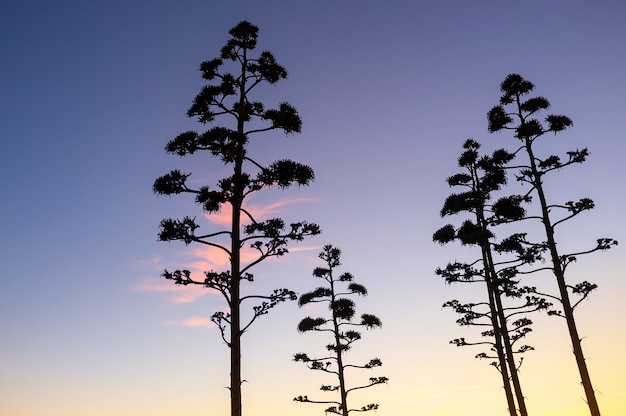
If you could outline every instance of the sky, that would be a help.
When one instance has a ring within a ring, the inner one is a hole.
[[[480,349],[454,347],[449,340],[479,332],[457,326],[455,313],[441,307],[448,299],[479,301],[482,289],[446,285],[433,271],[449,262],[474,258],[472,249],[433,244],[432,233],[448,221],[438,215],[449,189],[444,180],[458,171],[456,161],[465,138],[475,138],[486,151],[516,145],[511,135],[487,133],[486,113],[500,99],[499,84],[510,73],[518,73],[535,84],[537,94],[549,98],[553,111],[573,118],[574,128],[546,140],[545,152],[589,147],[589,162],[556,173],[546,184],[555,203],[592,197],[597,208],[564,225],[557,237],[563,249],[589,248],[601,236],[626,242],[624,152],[626,3],[619,1],[340,1],[165,1],[159,0],[55,1],[25,0],[4,2],[0,16],[0,136],[1,253],[0,332],[0,414],[8,416],[191,416],[228,414],[228,350],[208,318],[225,307],[220,297],[202,289],[179,288],[159,277],[163,270],[188,267],[196,271],[220,265],[223,259],[197,247],[156,241],[161,218],[196,215],[205,230],[219,228],[219,218],[205,218],[189,198],[154,196],[152,181],[173,168],[192,173],[193,184],[211,184],[225,173],[219,162],[204,154],[182,159],[164,152],[165,143],[183,131],[202,128],[184,114],[203,84],[197,69],[201,62],[218,56],[232,26],[245,19],[260,27],[259,50],[270,50],[289,73],[289,79],[259,90],[259,99],[267,103],[291,102],[304,120],[301,135],[266,135],[251,145],[251,154],[264,163],[287,157],[314,167],[317,179],[310,187],[264,193],[249,200],[256,212],[319,223],[324,234],[293,245],[290,255],[258,266],[251,291],[264,292],[284,286],[303,294],[319,285],[311,275],[322,245],[331,243],[343,250],[342,267],[368,288],[370,296],[357,300],[357,313],[376,313],[384,327],[367,333],[351,353],[354,361],[380,356],[384,365],[373,374],[389,377],[389,383],[354,396],[354,406],[377,401],[379,416],[464,416],[508,414],[499,374],[488,363],[474,358]],[[319,385],[333,382],[292,361],[293,353],[324,351],[324,337],[296,332],[297,322],[315,310],[299,310],[295,302],[281,305],[258,321],[243,338],[244,415],[322,415],[324,406],[292,402],[295,395],[319,396]],[[569,281],[593,280],[600,288],[576,310],[576,318],[602,415],[626,415],[626,305],[623,300],[626,285],[622,247],[580,258],[570,271]],[[539,315],[527,342],[536,348],[527,354],[519,374],[532,416],[580,416],[588,414],[563,320]],[[542,276],[532,282],[552,289],[550,277]],[[354,372],[355,384],[371,375]]]

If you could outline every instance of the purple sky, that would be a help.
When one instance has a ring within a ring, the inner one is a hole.
[[[356,306],[382,317],[383,329],[365,334],[353,357],[380,355],[389,384],[368,392],[381,404],[380,416],[507,414],[499,376],[488,364],[472,358],[479,350],[449,346],[448,340],[476,332],[457,327],[454,314],[440,305],[451,298],[477,299],[481,291],[445,286],[433,269],[454,260],[468,259],[471,251],[432,244],[432,233],[448,221],[438,218],[441,206],[449,191],[444,178],[457,172],[456,161],[465,138],[474,137],[486,150],[514,145],[512,136],[488,134],[486,113],[500,99],[499,84],[507,74],[517,72],[537,85],[536,92],[552,101],[552,111],[574,119],[574,128],[549,140],[546,152],[590,147],[588,163],[562,171],[547,185],[558,203],[590,196],[597,208],[563,227],[562,245],[585,249],[599,237],[612,237],[626,244],[624,213],[626,82],[626,5],[621,1],[422,1],[418,2],[330,1],[67,1],[22,0],[4,3],[0,13],[0,131],[3,147],[0,158],[3,231],[0,240],[2,283],[0,298],[0,414],[11,416],[150,416],[227,414],[228,352],[215,329],[203,324],[223,304],[218,296],[179,289],[158,278],[163,268],[191,264],[201,268],[204,254],[182,244],[156,242],[159,220],[176,215],[202,215],[189,199],[156,197],[150,189],[155,178],[175,168],[194,173],[193,179],[210,184],[222,174],[220,163],[206,156],[180,159],[162,151],[166,142],[185,130],[201,128],[184,114],[202,85],[198,64],[217,55],[233,25],[245,19],[260,27],[259,49],[270,49],[289,73],[289,79],[262,90],[259,99],[268,103],[291,102],[303,118],[303,134],[286,138],[279,134],[251,147],[257,158],[266,162],[285,157],[311,165],[317,173],[313,186],[286,192],[272,191],[251,201],[260,208],[280,202],[276,212],[289,220],[307,219],[323,226],[323,236],[303,242],[292,254],[258,269],[258,290],[287,286],[301,293],[316,287],[311,275],[320,247],[329,242],[343,250],[343,264],[371,293]],[[296,324],[306,313],[293,304],[283,305],[259,321],[243,339],[244,414],[318,416],[324,408],[291,402],[297,394],[315,394],[322,381],[291,360],[293,353],[323,348],[324,339],[297,334]],[[626,361],[622,352],[626,314],[622,245],[611,251],[582,259],[572,267],[571,281],[592,280],[601,287],[576,313],[603,415],[626,414]],[[528,355],[520,374],[532,416],[578,416],[587,415],[563,321],[539,317],[528,342],[537,348]]]

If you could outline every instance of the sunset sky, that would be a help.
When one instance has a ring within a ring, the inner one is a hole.
[[[262,193],[249,200],[249,208],[262,214],[319,223],[324,234],[293,245],[290,255],[260,265],[250,290],[263,293],[284,286],[303,294],[320,284],[311,275],[322,245],[330,243],[343,250],[343,268],[369,289],[369,297],[357,300],[357,313],[374,313],[384,321],[382,329],[366,332],[351,354],[355,361],[381,357],[384,366],[371,373],[352,373],[356,383],[376,375],[388,376],[389,383],[354,395],[354,407],[377,401],[379,416],[495,416],[508,414],[500,376],[487,362],[473,358],[482,349],[449,345],[450,339],[477,336],[479,329],[458,327],[455,314],[441,305],[448,300],[480,301],[483,288],[448,286],[433,271],[449,262],[474,259],[472,249],[433,244],[432,233],[450,220],[438,216],[464,140],[471,136],[487,150],[517,145],[512,135],[487,133],[486,112],[499,101],[499,83],[510,73],[518,73],[535,84],[537,94],[549,98],[553,112],[571,117],[574,128],[546,139],[541,151],[562,153],[587,146],[591,154],[587,162],[555,173],[546,185],[554,203],[591,197],[597,208],[565,224],[557,236],[564,250],[588,249],[600,237],[613,237],[622,244],[610,251],[581,257],[570,269],[569,282],[592,281],[600,286],[577,310],[576,316],[598,402],[604,416],[626,415],[626,274],[624,270],[626,151],[626,3],[622,0],[439,1],[301,1],[25,0],[4,2],[0,10],[0,154],[2,233],[0,239],[0,414],[7,416],[200,416],[229,414],[229,352],[208,317],[225,306],[221,298],[202,289],[177,287],[159,277],[163,269],[190,268],[197,271],[224,266],[224,259],[198,247],[157,241],[158,223],[165,217],[195,215],[205,231],[219,228],[222,217],[206,218],[189,197],[155,197],[151,183],[172,168],[192,173],[193,184],[212,184],[226,174],[221,163],[203,154],[184,159],[164,153],[165,143],[183,131],[203,128],[184,114],[202,85],[199,63],[215,57],[229,37],[228,30],[243,19],[260,27],[259,50],[271,50],[290,76],[273,87],[258,88],[258,99],[272,105],[286,100],[297,108],[304,122],[301,135],[266,135],[251,145],[251,154],[263,163],[287,157],[312,166],[317,176],[311,187]],[[315,310],[299,310],[295,302],[281,305],[255,323],[243,339],[244,416],[321,416],[325,406],[292,402],[294,396],[325,397],[318,387],[334,381],[291,361],[295,352],[322,353],[327,342],[322,336],[297,333],[297,322]],[[539,315],[527,342],[537,350],[527,353],[519,373],[531,416],[583,416],[589,414],[563,319]],[[530,277],[528,283],[554,290],[550,276]]]

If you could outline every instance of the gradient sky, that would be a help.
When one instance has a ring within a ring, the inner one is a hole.
[[[0,414],[8,416],[191,416],[228,414],[228,350],[207,317],[224,306],[219,296],[175,286],[159,278],[160,271],[188,265],[199,270],[221,260],[191,246],[155,241],[160,219],[171,216],[201,214],[189,199],[156,197],[150,189],[155,178],[175,168],[194,173],[192,179],[210,184],[223,175],[221,164],[205,155],[184,160],[164,153],[164,144],[181,132],[199,127],[184,114],[202,84],[197,68],[201,61],[217,56],[233,25],[245,19],[260,27],[259,49],[270,49],[289,72],[289,79],[262,91],[259,98],[268,103],[290,101],[304,118],[302,135],[265,137],[251,149],[262,162],[287,157],[311,165],[317,172],[313,186],[286,192],[270,191],[251,200],[253,206],[292,220],[306,219],[321,224],[324,234],[294,246],[291,254],[256,270],[258,292],[286,286],[301,293],[318,285],[311,275],[320,247],[329,242],[343,250],[343,267],[369,288],[370,296],[357,302],[358,311],[377,314],[383,321],[383,329],[367,333],[353,351],[353,358],[379,356],[385,365],[375,373],[391,380],[363,395],[380,403],[379,416],[445,415],[450,416],[506,415],[506,404],[497,371],[473,357],[480,350],[449,345],[448,340],[478,332],[457,327],[455,314],[440,307],[447,299],[478,300],[481,290],[446,286],[433,272],[450,261],[472,258],[469,250],[432,244],[432,233],[446,222],[438,214],[449,191],[444,178],[457,172],[456,161],[465,138],[477,139],[485,150],[514,145],[511,136],[487,134],[486,112],[500,99],[499,84],[509,72],[520,73],[551,101],[553,111],[573,118],[574,128],[553,138],[547,148],[564,151],[588,146],[592,154],[587,163],[557,173],[548,185],[556,203],[590,196],[597,207],[564,227],[560,239],[564,247],[587,248],[599,237],[612,237],[626,244],[625,142],[626,4],[622,1],[293,1],[69,1],[4,1],[0,15],[0,74],[1,194]],[[294,303],[282,305],[257,323],[243,338],[244,415],[323,415],[323,406],[291,402],[294,395],[318,395],[319,384],[332,382],[291,361],[293,353],[323,351],[324,339],[296,333],[296,323],[308,313]],[[600,287],[577,311],[579,329],[600,406],[605,416],[626,415],[626,309],[622,245],[613,250],[582,258],[571,269],[570,281],[591,280]],[[537,350],[528,353],[520,374],[531,416],[582,416],[588,414],[563,320],[539,316],[528,340]]]

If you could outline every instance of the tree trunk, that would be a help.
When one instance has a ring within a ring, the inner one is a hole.
[[[230,345],[231,361],[231,416],[241,416],[242,412],[241,375],[241,343],[240,290],[240,217],[241,201],[238,199],[233,205],[232,220],[231,261],[231,302],[230,306],[231,312],[231,341]]]
[[[519,410],[521,416],[528,416],[524,398],[519,378],[511,344],[503,308],[499,291],[496,284],[495,294],[497,307],[499,314],[499,319],[501,322],[501,328],[503,336],[503,343],[505,351],[511,379],[515,393]]]
[[[494,329],[494,339],[500,367],[500,371],[502,378],[510,416],[517,416],[516,406],[511,388],[511,382],[507,368],[507,355],[503,347],[503,342],[506,338],[506,331],[504,331],[499,323],[499,311],[494,303],[498,295],[494,288],[495,284],[494,282],[490,282],[491,278],[487,277],[487,282],[490,308],[492,321],[492,325]]]
[[[233,306],[231,310],[231,367],[231,384],[230,388],[231,392],[231,416],[241,416],[242,412],[241,375],[241,337],[239,321],[240,321],[238,299],[239,296],[234,293],[239,290],[233,288]],[[232,279],[234,284],[236,279]],[[236,283],[237,287],[240,284]]]
[[[517,372],[517,368],[514,359],[512,347],[508,333],[508,329],[500,292],[498,287],[494,265],[489,242],[487,240],[483,257],[486,258],[488,267],[491,275],[493,299],[497,313],[497,320],[500,324],[499,329],[501,332],[502,342],[505,353],[506,361],[515,393],[521,416],[528,416],[527,410],[525,405],[525,401]],[[484,224],[484,219],[481,217],[481,223]],[[510,383],[508,387],[510,388]]]
[[[550,220],[548,207],[543,189],[541,177],[537,168],[530,140],[526,139],[526,148],[530,161],[534,185],[537,191],[541,206],[543,223],[545,229],[547,242],[550,253],[553,270],[558,285],[564,316],[566,320],[569,333],[581,380],[585,393],[591,416],[600,416],[600,412],[586,363],[575,321],[562,265],[556,245],[554,234],[554,229]]]
[[[517,402],[521,416],[528,416],[527,410],[525,405],[525,401],[522,390],[513,353],[512,347],[508,333],[508,330],[500,293],[496,283],[495,285],[494,297],[495,295],[496,308],[498,312],[498,319],[501,323],[500,328],[502,332],[502,340],[505,352],[506,359]]]
[[[337,364],[337,371],[341,400],[341,408],[342,416],[348,416],[349,413],[347,405],[347,394],[346,390],[344,369],[341,345],[340,330],[338,319],[334,307],[335,301],[336,301],[333,276],[331,275],[329,280],[331,292],[331,304],[333,324],[333,332],[335,340]]]
[[[510,349],[510,342],[508,342],[508,333],[506,330],[506,322],[503,311],[497,284],[496,275],[489,242],[485,237],[481,245],[482,257],[485,273],[485,278],[489,299],[489,303],[492,326],[494,330],[494,338],[496,350],[499,359],[500,371],[502,378],[510,416],[517,416],[516,406],[511,388],[511,381],[507,367],[509,367],[510,372],[514,372],[516,368],[510,369],[510,362],[507,366],[507,359]],[[477,207],[476,215],[478,225],[482,231],[486,231],[486,227],[483,210]],[[508,346],[507,352],[503,347],[503,340]],[[521,416],[527,416],[523,412]]]

